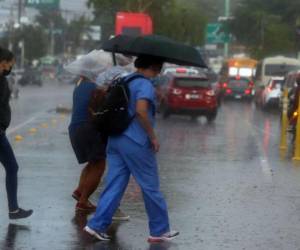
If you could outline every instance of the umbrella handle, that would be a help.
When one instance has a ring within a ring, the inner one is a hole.
[[[112,52],[113,60],[114,67],[115,66],[117,66],[117,62],[115,53],[116,49],[116,45],[115,45]]]
[[[112,54],[113,60],[114,67],[115,66],[117,66],[117,64],[115,52],[113,52]]]

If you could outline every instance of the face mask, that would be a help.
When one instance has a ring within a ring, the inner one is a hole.
[[[2,74],[3,76],[7,76],[11,73],[12,69],[12,67],[8,70],[3,70]]]

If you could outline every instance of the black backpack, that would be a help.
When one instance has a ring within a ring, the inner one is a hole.
[[[98,104],[93,107],[90,111],[91,120],[96,129],[100,132],[108,136],[120,135],[126,130],[135,116],[129,115],[128,109],[130,98],[129,83],[134,80],[138,78],[145,78],[141,75],[134,75],[131,77],[122,77],[115,80],[111,83],[101,101],[98,101]]]

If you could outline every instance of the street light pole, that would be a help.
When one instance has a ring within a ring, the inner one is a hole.
[[[230,16],[230,0],[225,0],[225,18],[228,20]],[[227,40],[224,45],[224,58],[228,58],[229,52],[229,43]]]
[[[22,0],[18,0],[18,23],[20,24],[21,23],[22,9]]]
[[[25,60],[25,48],[24,39],[21,39],[21,40],[18,45],[21,50],[20,61],[20,67],[23,68],[24,68]],[[22,24],[21,20],[23,13],[22,14],[23,10],[23,0],[18,0],[18,24],[19,28],[22,28]]]

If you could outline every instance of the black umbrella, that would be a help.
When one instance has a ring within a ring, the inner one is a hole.
[[[162,36],[154,35],[150,35],[135,37],[131,37],[122,35],[118,35],[104,43],[103,50],[115,53],[119,53],[136,56],[143,55],[148,55],[160,57],[166,62],[172,63],[180,65],[192,66],[201,67],[207,67],[199,52],[195,48],[191,46],[176,42],[166,37]]]
[[[122,53],[122,51],[118,51],[122,48],[135,39],[135,37],[126,35],[119,35],[112,38],[107,41],[102,45],[102,49],[109,52],[120,53]]]

